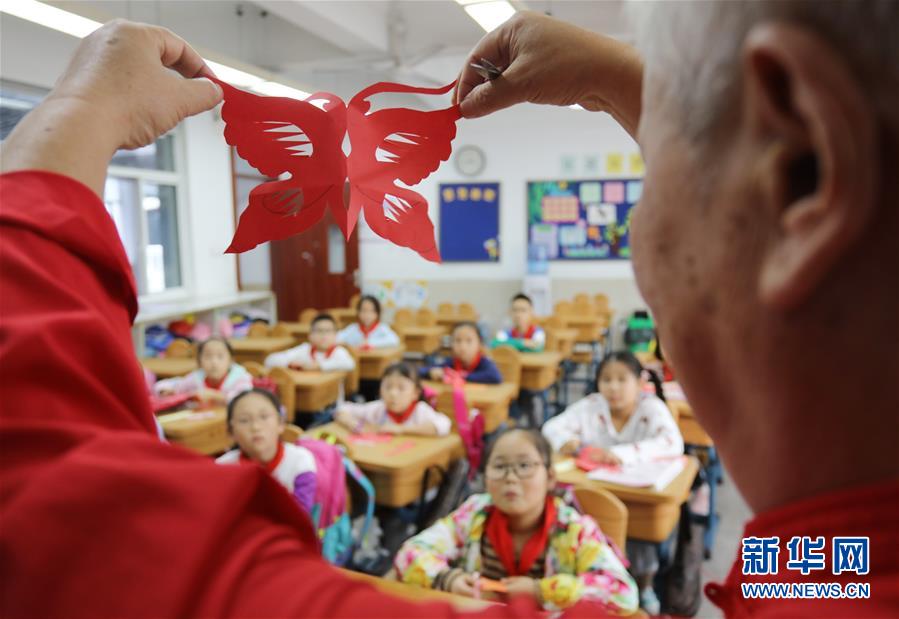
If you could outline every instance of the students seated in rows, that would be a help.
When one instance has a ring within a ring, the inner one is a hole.
[[[599,602],[609,613],[628,614],[637,608],[637,592],[635,583],[593,519],[578,512],[551,493],[555,480],[549,444],[537,430],[511,429],[500,434],[488,449],[485,470],[486,494],[474,494],[458,509],[406,542],[395,557],[395,566],[400,581],[472,597],[478,595],[480,577],[502,582],[507,596],[528,595],[546,610],[552,611],[568,607],[581,600]]]
[[[510,313],[512,321],[511,329],[500,330],[491,344],[491,348],[501,345],[510,345],[523,352],[538,352],[544,349],[546,341],[545,331],[536,322],[532,301],[527,295],[521,293],[512,298],[510,309]]]
[[[452,332],[452,358],[448,359],[441,365],[422,368],[421,374],[433,380],[443,380],[445,369],[453,370],[461,375],[466,382],[492,384],[498,384],[502,382],[502,377],[498,368],[492,360],[482,355],[481,349],[483,344],[480,332],[475,322],[464,321],[456,324]]]
[[[355,362],[351,354],[344,347],[337,344],[337,323],[330,314],[319,314],[313,320],[310,326],[309,341],[300,345],[287,350],[270,354],[265,360],[265,366],[270,367],[287,367],[300,370],[341,371],[350,371],[354,369]]]
[[[389,366],[382,376],[380,384],[380,399],[369,403],[359,404],[346,402],[339,404],[335,416],[336,421],[355,433],[370,432],[400,434],[435,435],[444,436],[450,433],[452,424],[449,418],[443,414],[434,410],[428,403],[422,400],[422,391],[417,371],[406,363],[396,363]]]
[[[309,512],[312,506],[316,490],[316,466],[313,454],[303,447],[281,441],[281,435],[285,428],[283,412],[278,397],[266,390],[257,388],[242,393],[233,399],[228,407],[227,418],[228,429],[238,447],[217,458],[216,463],[230,465],[243,463],[260,465],[291,493],[303,509]]]
[[[337,341],[342,344],[363,349],[391,347],[397,346],[401,343],[398,336],[387,324],[381,323],[381,309],[380,302],[373,296],[367,295],[360,298],[357,307],[357,322],[350,325],[339,331]]]
[[[252,377],[244,367],[234,362],[232,348],[226,339],[219,337],[210,337],[198,345],[198,362],[199,368],[182,377],[174,377],[156,382],[153,388],[155,393],[160,396],[177,394],[192,395],[204,402],[217,405],[225,405],[240,393],[253,387]]]

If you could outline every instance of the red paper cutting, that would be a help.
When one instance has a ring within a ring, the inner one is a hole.
[[[392,108],[371,112],[370,96],[385,93],[446,94],[456,83],[437,88],[421,88],[383,82],[372,85],[354,96],[347,107],[339,97],[328,93],[315,93],[304,100],[254,95],[217,80],[224,92],[223,119],[226,123],[225,138],[247,162],[263,174],[280,180],[263,183],[251,191],[249,201],[227,253],[242,253],[266,241],[281,239],[304,231],[320,220],[328,208],[348,239],[362,211],[369,226],[378,235],[398,245],[411,248],[429,261],[441,261],[425,198],[408,187],[419,183],[449,158],[459,116],[458,106],[432,111]],[[343,153],[342,142],[348,132],[352,151],[348,157]],[[344,204],[344,186],[349,179],[349,204]]]

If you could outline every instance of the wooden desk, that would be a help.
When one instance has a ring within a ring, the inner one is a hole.
[[[440,437],[428,437],[404,435],[394,436],[389,442],[369,443],[354,442],[351,438],[352,434],[336,422],[314,428],[313,432],[328,432],[341,438],[348,447],[348,455],[367,475],[375,488],[375,499],[378,504],[393,507],[402,507],[420,498],[424,473],[428,467],[439,466],[445,469],[454,460],[464,456],[464,450],[460,437],[456,434]],[[402,448],[407,444],[414,444],[408,448]],[[435,478],[435,484],[440,480]]]
[[[159,416],[158,419],[168,440],[198,452],[205,455],[215,455],[226,451],[233,446],[233,441],[227,429],[227,416],[224,408],[217,408],[209,411],[179,411],[175,413]],[[191,416],[184,416],[184,412],[189,412]]]
[[[515,396],[516,390],[515,386],[510,383],[492,385],[473,383],[467,383],[464,387],[465,398],[469,408],[477,408],[484,417],[485,425],[485,432],[492,432],[508,418],[510,404]],[[450,399],[440,396],[451,393],[451,387],[443,382],[426,380],[421,382],[438,393],[438,410],[449,416],[455,423],[455,413]]]
[[[277,324],[284,326],[295,340],[296,344],[301,344],[308,341],[311,326],[309,323],[295,322],[280,322]]]
[[[705,431],[696,419],[688,402],[681,400],[672,400],[667,401],[668,406],[676,416],[678,421],[678,426],[683,437],[684,443],[706,447],[713,447],[714,444],[711,438]]]
[[[402,340],[405,348],[407,352],[425,354],[430,354],[440,348],[443,336],[447,333],[446,328],[441,326],[425,326],[412,325],[408,326],[393,327]]]
[[[197,360],[193,358],[177,358],[149,357],[140,359],[140,362],[143,367],[153,373],[157,378],[162,379],[185,375],[197,369]]]
[[[340,396],[340,387],[345,379],[347,373],[338,371],[330,372],[295,370],[288,369],[287,373],[294,385],[296,393],[296,399],[295,410],[303,412],[318,412],[337,401]],[[288,416],[292,418],[292,411],[288,411]]]
[[[479,316],[463,316],[457,313],[451,314],[437,314],[436,316],[437,324],[450,331],[454,328],[456,324],[463,322],[472,322],[477,323],[479,319]]]
[[[384,371],[389,365],[402,360],[405,349],[401,346],[394,347],[372,348],[366,349],[358,348],[356,349],[358,356],[360,368],[360,378],[364,380],[380,380]]]
[[[680,514],[680,507],[688,498],[691,486],[699,468],[699,461],[690,455],[684,470],[661,491],[648,488],[636,488],[588,479],[585,472],[576,468],[572,470],[557,473],[557,478],[560,482],[589,487],[597,487],[610,491],[624,503],[628,510],[628,520],[627,537],[660,544],[670,536],[678,522]]]
[[[228,340],[234,352],[234,360],[239,363],[250,361],[264,363],[265,359],[269,354],[290,348],[296,345],[295,341],[293,337],[285,336],[286,337],[244,338],[233,338]]]
[[[478,611],[495,605],[495,603],[461,596],[438,590],[430,589],[369,575],[340,568],[335,568],[349,579],[369,584],[384,593],[415,602],[442,602],[451,604],[454,608],[460,611]]]
[[[576,342],[593,342],[602,340],[602,331],[605,324],[603,320],[597,317],[592,316],[572,315],[566,315],[561,318],[565,323],[567,328],[577,329]]]
[[[555,346],[554,350],[562,354],[563,359],[570,359],[573,353],[573,349],[578,335],[578,329],[543,327],[549,337],[550,335],[555,341]]]
[[[338,329],[342,329],[352,324],[357,321],[357,310],[354,308],[332,308],[325,310],[325,313],[329,314],[334,318],[338,325]]]
[[[539,392],[546,390],[556,382],[558,369],[563,357],[560,352],[545,351],[543,352],[523,352],[518,355],[521,361],[521,389]]]

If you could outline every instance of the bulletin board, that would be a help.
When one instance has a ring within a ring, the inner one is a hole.
[[[439,219],[439,243],[442,262],[498,262],[500,257],[499,228],[500,183],[451,183],[439,185],[440,202]]]
[[[630,260],[630,221],[631,209],[642,196],[642,178],[617,178],[598,180],[565,180],[528,182],[528,241],[530,245],[544,245],[549,260]]]

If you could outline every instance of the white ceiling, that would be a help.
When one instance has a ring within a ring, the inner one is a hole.
[[[272,71],[308,90],[327,90],[346,97],[365,84],[385,79],[425,85],[445,84],[453,79],[465,60],[466,54],[485,32],[453,0],[315,0],[261,0],[239,2],[234,0],[72,0],[52,3],[100,21],[120,17],[166,26],[205,51]],[[520,0],[513,3],[519,8],[547,12],[563,20],[622,39],[630,39],[621,0]]]

